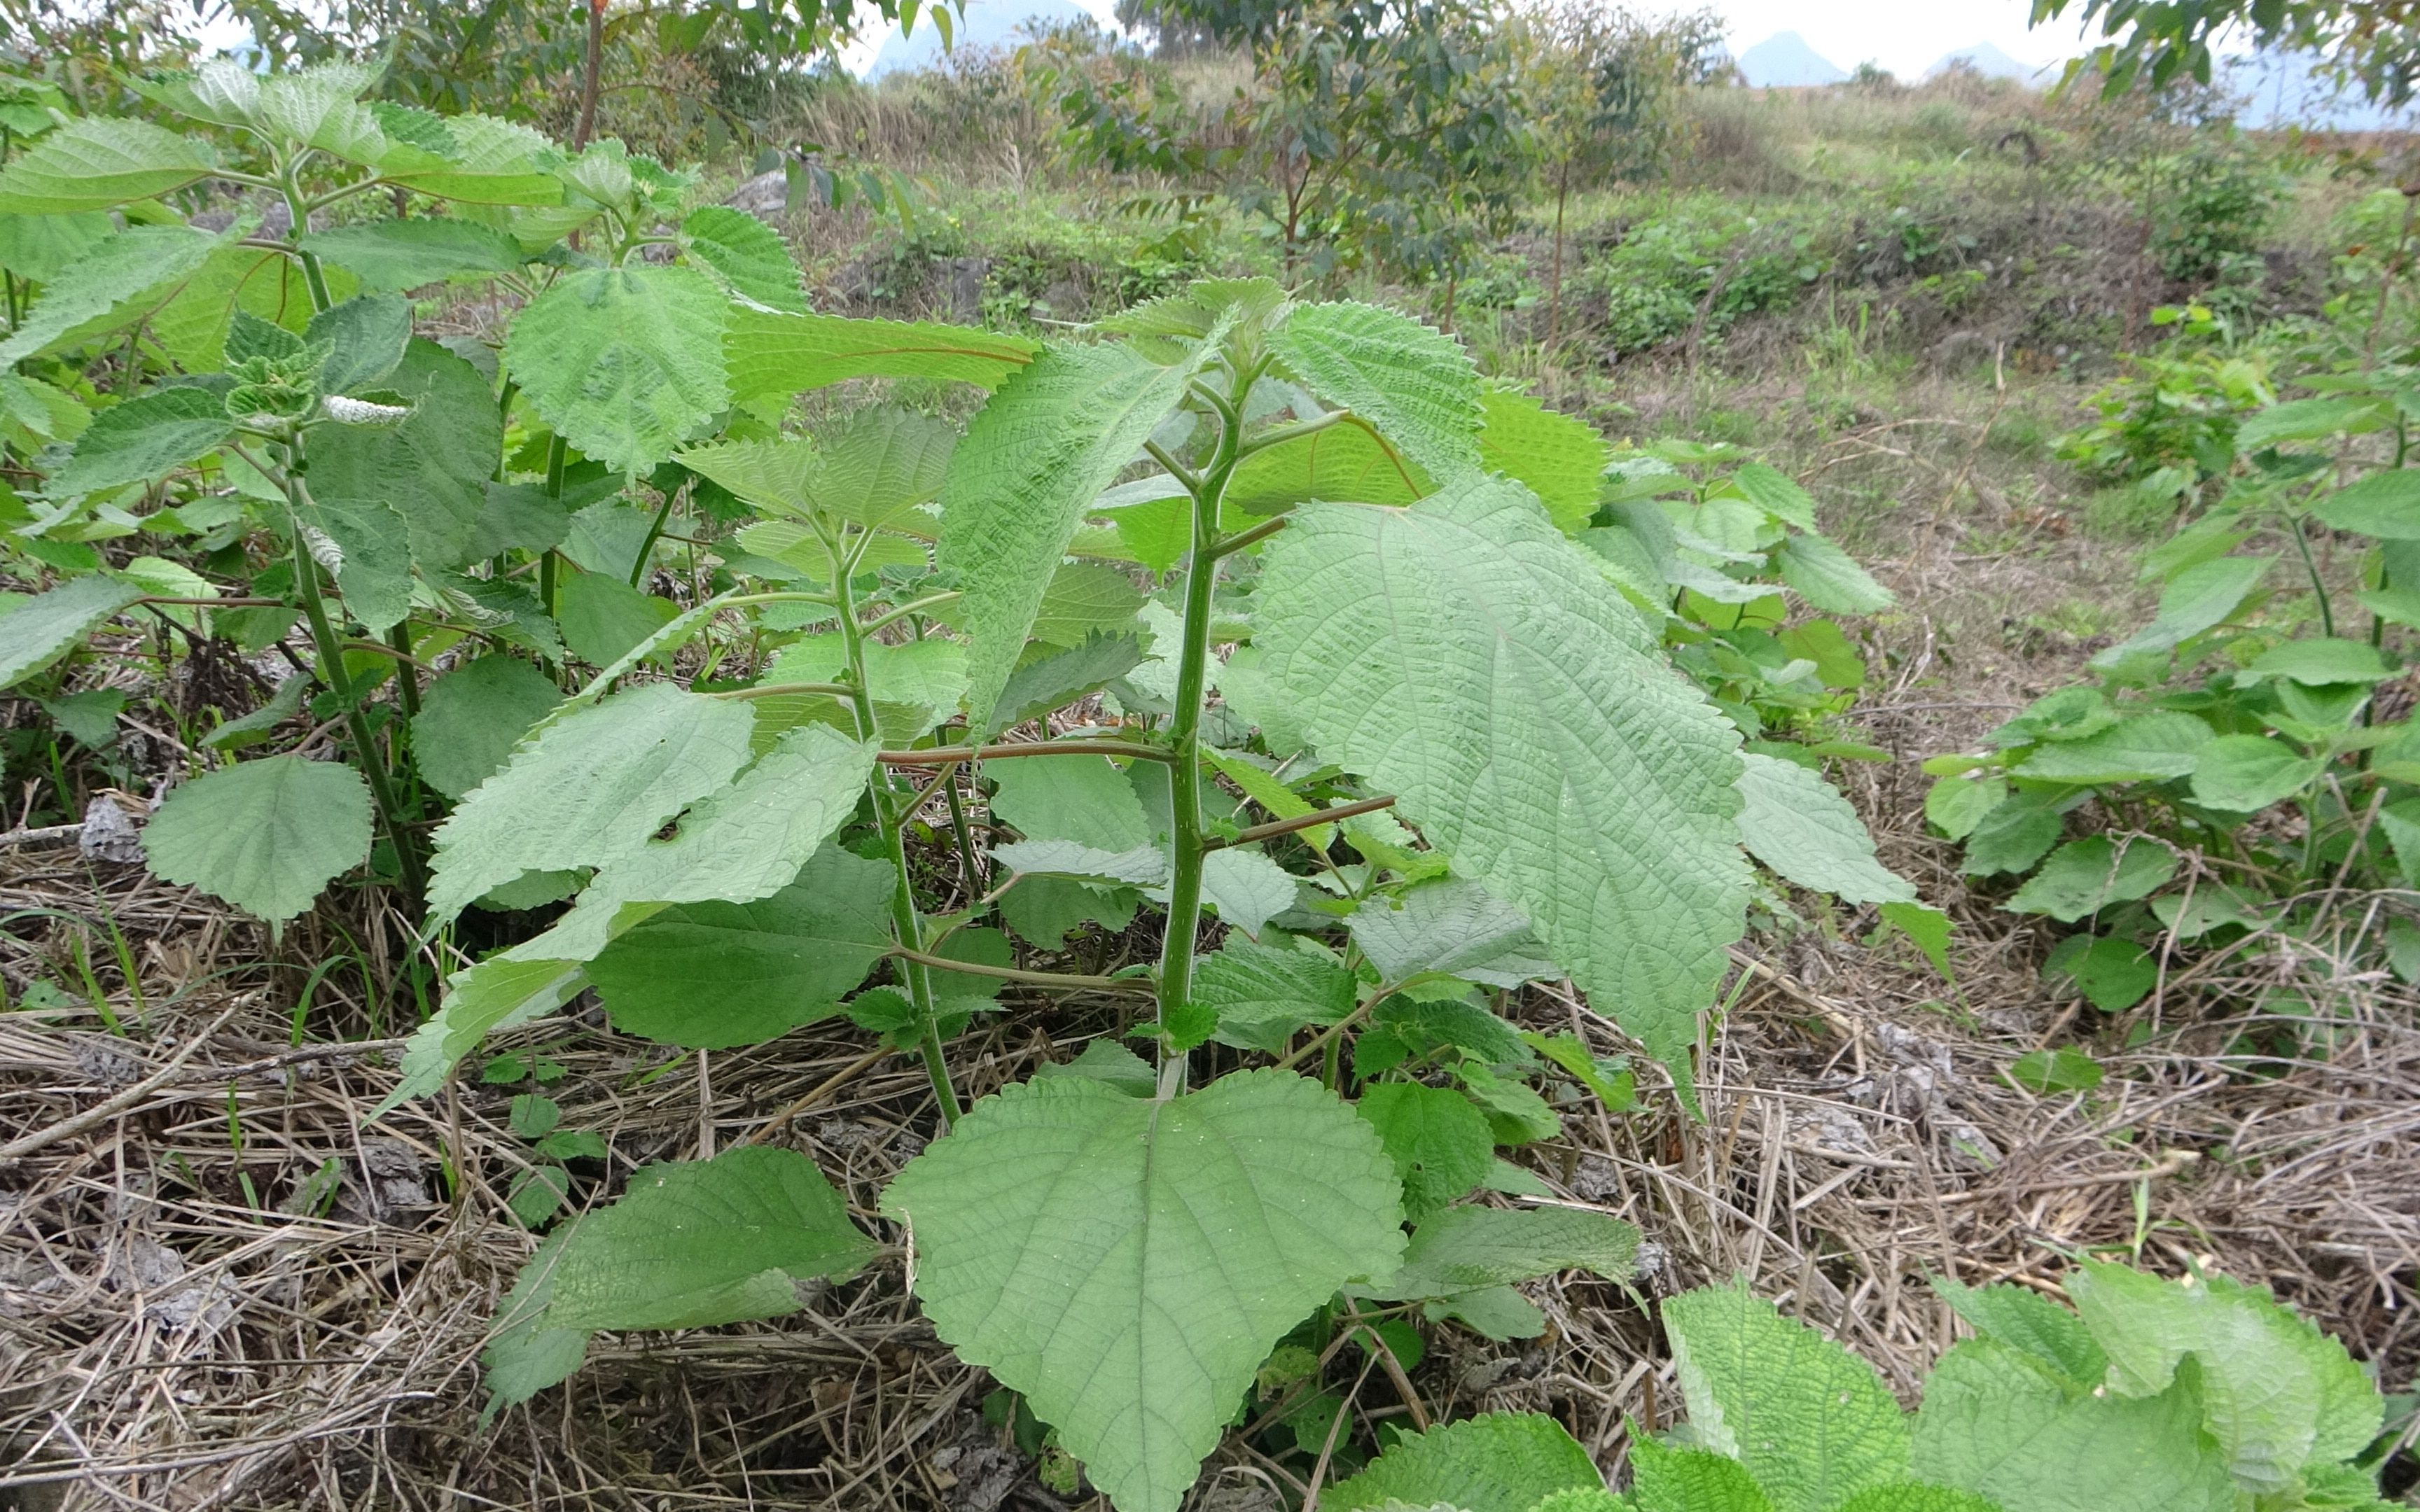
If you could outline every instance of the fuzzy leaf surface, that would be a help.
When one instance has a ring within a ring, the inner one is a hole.
[[[1747,872],[1736,841],[1736,732],[1654,656],[1637,618],[1580,549],[1559,536],[1527,488],[1503,480],[1469,478],[1406,510],[1311,503],[1270,544],[1255,641],[1320,750],[1400,796],[1399,811],[1492,892],[1522,908],[1561,965],[1661,1059],[1678,1062],[1744,922]]]
[[[113,117],[85,117],[46,134],[0,172],[0,212],[35,215],[92,211],[167,193],[207,175],[216,162],[206,145],[145,121]]]
[[[732,312],[724,340],[733,397],[741,402],[769,394],[792,394],[860,377],[908,377],[969,382],[989,389],[1033,360],[1041,346],[1026,338],[941,323],[845,318],[840,316],[740,310]]]
[[[1395,1171],[1371,1127],[1319,1085],[1280,1072],[1240,1072],[1174,1101],[1142,1101],[1086,1077],[1055,1077],[1015,1086],[980,1103],[901,1173],[882,1197],[885,1213],[912,1223],[921,1302],[942,1339],[1026,1397],[1123,1512],[1173,1512],[1269,1350],[1285,1332],[1348,1281],[1391,1272],[1403,1244]]]
[[[985,725],[1024,648],[1068,545],[1088,507],[1178,405],[1202,358],[1166,368],[1122,346],[1051,347],[1001,387],[975,419],[953,455],[942,494],[939,563],[962,574],[972,724]]]
[[[1296,307],[1269,341],[1270,347],[1300,381],[1326,398],[1351,409],[1431,478],[1442,479],[1482,465],[1479,432],[1485,417],[1481,387],[1468,352],[1456,340],[1404,314],[1366,303],[1346,301]]]
[[[501,767],[522,737],[562,700],[560,689],[530,662],[506,656],[485,656],[461,665],[436,679],[426,691],[421,710],[411,722],[411,746],[419,771],[431,787],[449,797],[459,799]]]
[[[173,791],[143,829],[142,843],[151,870],[164,880],[193,886],[272,923],[280,923],[307,909],[331,879],[366,859],[372,839],[369,787],[360,774],[345,764],[280,754],[223,768],[184,782]]]
[[[94,575],[69,580],[21,604],[0,616],[0,687],[12,687],[70,654],[93,629],[145,595],[143,587],[118,579]]]
[[[526,872],[600,868],[638,854],[661,825],[691,802],[721,788],[747,760],[752,719],[745,704],[691,695],[669,682],[644,686],[566,716],[517,748],[504,767],[470,795],[435,834],[429,917],[448,919],[477,897]]]
[[[458,277],[489,276],[513,271],[524,260],[518,245],[501,233],[473,222],[453,219],[425,218],[397,221],[378,221],[315,231],[301,239],[301,248],[356,275],[365,292],[398,292]]]
[[[1784,1319],[1771,1305],[1736,1287],[1709,1287],[1668,1300],[1662,1312],[1696,1440],[1745,1463],[1782,1512],[1822,1512],[1864,1489],[1907,1476],[1911,1432],[1896,1400],[1869,1365],[1804,1324]]]
[[[1916,895],[1913,886],[1880,864],[1871,835],[1846,798],[1821,775],[1794,762],[1749,752],[1742,757],[1740,834],[1750,854],[1788,881],[1857,904],[1913,901]]]
[[[197,458],[225,439],[234,429],[219,395],[197,386],[161,389],[100,412],[77,441],[67,465],[50,481],[53,490],[63,495],[84,494],[160,476],[176,467]]]
[[[1479,439],[1483,466],[1528,486],[1539,498],[1559,530],[1575,536],[1587,528],[1598,507],[1600,490],[1610,453],[1603,435],[1586,422],[1545,407],[1528,393],[1491,388],[1483,394],[1484,426]],[[1367,500],[1352,495],[1356,501],[1380,502],[1392,501]]]
[[[1320,1500],[1332,1512],[1364,1512],[1395,1501],[1416,1506],[1450,1505],[1466,1512],[1528,1512],[1547,1497],[1575,1489],[1603,1490],[1603,1480],[1585,1450],[1553,1417],[1529,1413],[1488,1413],[1403,1437],[1361,1473],[1335,1485]]]
[[[515,321],[504,348],[504,363],[540,415],[581,452],[616,471],[637,473],[663,460],[731,402],[723,370],[722,332],[729,305],[721,291],[703,273],[684,267],[585,270],[566,274],[523,310]]]
[[[621,1200],[584,1218],[557,1258],[544,1325],[554,1329],[692,1328],[784,1315],[799,1307],[796,1281],[854,1274],[874,1257],[877,1247],[849,1222],[845,1201],[809,1159],[792,1150],[747,1145],[706,1162],[658,1164],[637,1172]]]
[[[400,516],[408,531],[411,558],[424,567],[453,568],[468,563],[487,501],[494,455],[503,443],[503,426],[489,385],[466,360],[424,338],[405,345],[401,362],[379,382],[402,395],[413,406],[411,417],[395,426],[328,425],[314,431],[310,445],[310,491],[325,508],[355,514],[383,506]]]
[[[707,206],[693,211],[682,222],[680,235],[686,255],[707,267],[736,296],[763,308],[804,315],[810,308],[799,270],[780,234],[752,214],[726,206]]]
[[[1368,1085],[1356,1104],[1357,1112],[1376,1129],[1403,1181],[1406,1217],[1418,1224],[1477,1187],[1493,1170],[1495,1141],[1485,1118],[1470,1101],[1455,1090],[1408,1081]]]
[[[184,226],[136,225],[103,239],[45,287],[21,321],[0,344],[0,370],[26,357],[63,347],[138,320],[168,301],[221,244],[217,238]]]

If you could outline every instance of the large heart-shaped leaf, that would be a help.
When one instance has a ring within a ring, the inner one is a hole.
[[[883,1196],[884,1211],[911,1225],[921,1303],[943,1340],[1026,1397],[1122,1512],[1169,1512],[1190,1486],[1264,1358],[1283,1334],[1348,1280],[1389,1274],[1404,1246],[1396,1171],[1372,1127],[1319,1085],[1278,1071],[1233,1074],[1200,1092],[1168,1101],[1141,1101],[1094,1080],[1063,1076],[1015,1086],[973,1106],[951,1133],[908,1165]]]
[[[372,841],[370,791],[359,773],[345,765],[282,754],[225,768],[186,782],[174,791],[144,829],[144,847],[152,871],[165,880],[194,886],[273,923],[288,919],[309,906],[332,877],[365,859]]]

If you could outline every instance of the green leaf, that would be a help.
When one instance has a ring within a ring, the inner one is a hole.
[[[2164,780],[2190,776],[2213,734],[2209,723],[2190,714],[2162,711],[2132,717],[2085,738],[2043,745],[2013,769],[2015,776],[2076,784],[2095,784],[2144,780]]]
[[[504,362],[541,417],[582,454],[624,473],[643,472],[664,459],[733,401],[723,368],[722,336],[729,302],[708,278],[693,270],[675,266],[584,270],[566,273],[525,308],[514,321],[504,348]]]
[[[969,648],[970,722],[985,727],[1034,625],[1047,590],[1087,508],[1176,408],[1208,347],[1186,364],[1163,368],[1124,347],[1052,347],[1000,389],[974,419],[953,455],[943,491],[939,563],[960,573]]]
[[[553,1270],[563,1246],[578,1227],[577,1220],[550,1235],[522,1267],[498,1312],[481,1359],[490,1395],[480,1415],[483,1427],[504,1408],[525,1402],[546,1388],[568,1379],[584,1361],[589,1335],[587,1330],[547,1328],[542,1318],[551,1299]]]
[[[459,277],[489,277],[516,270],[524,257],[512,239],[475,222],[446,218],[420,218],[409,220],[381,220],[314,231],[300,239],[301,249],[356,275],[365,292],[400,292]]]
[[[2372,473],[2314,504],[2313,513],[2333,529],[2393,540],[2420,540],[2420,470],[2397,469]]]
[[[1068,840],[1036,840],[996,845],[991,852],[998,863],[1020,875],[1068,877],[1158,888],[1166,885],[1169,865],[1166,854],[1156,841],[1113,852]]]
[[[1820,774],[1793,762],[1749,752],[1742,758],[1740,833],[1750,854],[1791,883],[1834,895],[1850,904],[1916,901],[1915,887],[1877,860],[1872,838],[1848,800]]]
[[[1581,550],[1556,533],[1526,488],[1497,479],[1468,479],[1407,510],[1309,503],[1269,546],[1255,640],[1282,695],[1292,701],[1320,751],[1401,796],[1399,810],[1475,879],[1520,908],[1579,985],[1667,1062],[1679,1062],[1743,925],[1747,873],[1735,839],[1736,732],[1698,693],[1664,668],[1636,615]]]
[[[1298,893],[1295,878],[1257,849],[1225,848],[1209,854],[1202,859],[1202,901],[1215,911],[1223,924],[1256,939],[1269,920],[1294,906]]]
[[[1477,884],[1448,877],[1413,887],[1390,898],[1383,893],[1362,903],[1347,919],[1354,939],[1386,982],[1401,984],[1428,972],[1508,988],[1558,974],[1524,914]]]
[[[45,135],[0,172],[0,213],[40,215],[93,211],[168,193],[209,174],[216,161],[206,145],[144,121],[111,117],[84,117]]]
[[[1869,576],[1847,552],[1826,537],[1810,532],[1791,536],[1773,554],[1783,580],[1810,606],[1824,612],[1871,614],[1890,608],[1897,602],[1891,592]]]
[[[1485,417],[1481,387],[1468,352],[1455,340],[1400,312],[1359,302],[1346,301],[1295,307],[1269,340],[1269,348],[1297,379],[1325,398],[1348,408],[1414,464],[1438,480],[1482,466],[1478,434]]]
[[[2183,569],[2164,588],[2153,624],[2128,640],[2095,656],[2090,664],[2097,669],[2113,669],[2133,656],[2171,651],[2192,638],[2225,624],[2258,584],[2273,558],[2223,557]]]
[[[2396,675],[2378,651],[2367,643],[2340,638],[2317,638],[2282,641],[2262,654],[2238,676],[2238,683],[2247,686],[2274,677],[2308,687],[2381,683]]]
[[[176,387],[158,390],[99,412],[77,441],[69,461],[50,481],[52,493],[62,496],[81,495],[155,478],[210,451],[233,432],[221,396],[199,387]]]
[[[790,884],[825,841],[856,809],[873,767],[875,748],[828,726],[814,723],[785,731],[766,753],[727,786],[712,788],[682,816],[676,832],[665,840],[650,839],[600,863],[597,874],[571,909],[544,934],[512,949],[515,959],[592,960],[615,935],[668,903],[746,903],[773,895]]]
[[[1030,839],[1073,841],[1102,851],[1120,852],[1153,842],[1153,829],[1126,775],[1104,757],[1082,753],[1031,757],[987,764],[984,771],[998,786],[991,802],[992,814]]]
[[[71,654],[91,631],[145,595],[142,587],[119,579],[95,575],[71,579],[19,604],[0,617],[0,687],[13,687]]]
[[[1399,1438],[1363,1472],[1335,1485],[1320,1498],[1329,1512],[1372,1512],[1391,1503],[1428,1507],[1447,1505],[1467,1512],[1529,1512],[1547,1497],[1574,1489],[1603,1489],[1603,1480],[1585,1450],[1553,1417],[1529,1413],[1490,1413]]]
[[[989,389],[1023,367],[1042,349],[1039,344],[1022,337],[939,323],[915,323],[741,310],[732,311],[724,339],[733,400],[742,403],[767,395],[788,395],[861,377],[898,377],[963,381]]]
[[[1357,1112],[1376,1130],[1402,1180],[1405,1218],[1419,1224],[1477,1187],[1493,1170],[1495,1142],[1486,1119],[1468,1100],[1454,1090],[1410,1083],[1385,1083],[1367,1086],[1357,1104]]]
[[[372,831],[370,792],[361,774],[343,764],[282,754],[225,767],[189,780],[173,790],[143,829],[142,842],[151,871],[165,881],[194,887],[276,925],[306,910],[332,879],[367,859]]]
[[[403,396],[414,408],[411,417],[396,426],[326,425],[313,430],[309,440],[309,492],[322,507],[351,519],[386,510],[400,517],[409,535],[411,559],[426,570],[469,564],[488,501],[488,487],[504,435],[490,385],[468,362],[432,342],[415,337],[403,347],[400,363],[378,382]]]
[[[1912,1460],[1915,1474],[1926,1481],[1966,1489],[2010,1512],[2236,1512],[2240,1495],[2218,1458],[2202,1450],[2197,1396],[2182,1381],[2156,1397],[2131,1398],[2110,1394],[2073,1396],[2024,1354],[1986,1338],[1959,1344],[1940,1359],[1926,1384],[1923,1405],[1916,1416]]]
[[[1761,462],[1744,463],[1731,474],[1730,481],[1739,493],[1768,515],[1802,532],[1816,532],[1819,528],[1814,500],[1795,480],[1780,471]]]
[[[2069,1046],[2055,1050],[2037,1049],[2021,1056],[2011,1063],[2006,1074],[2010,1082],[2039,1095],[2048,1096],[2096,1089],[2105,1077],[2102,1067],[2089,1055]]]
[[[2366,396],[2327,396],[2274,403],[2245,420],[2237,430],[2235,440],[2238,453],[2248,454],[2281,441],[2322,440],[2341,433],[2357,434],[2377,430],[2385,419],[2381,399]]]
[[[2147,897],[2175,876],[2180,862],[2175,852],[2155,841],[2138,838],[2121,851],[2108,837],[2096,835],[2060,845],[2005,906],[2011,912],[2042,914],[2072,924],[2104,907]]]
[[[411,306],[398,295],[358,295],[314,315],[304,332],[305,343],[326,343],[333,348],[319,369],[319,386],[324,393],[344,395],[379,384],[396,371],[404,359],[412,332]]]
[[[417,123],[442,132],[446,151],[380,165],[382,177],[433,197],[477,205],[549,207],[563,203],[562,179],[540,165],[539,156],[553,151],[552,144],[533,129],[477,115],[458,115],[442,118],[418,115]],[[587,219],[575,209],[567,222],[558,216],[527,247],[535,253]],[[382,120],[402,123],[395,108],[381,103],[371,108]]]
[[[1931,1287],[1981,1336],[2025,1353],[2078,1387],[2087,1389],[2102,1382],[2108,1364],[2105,1355],[2077,1314],[2030,1288],[2007,1282],[1971,1288],[1947,1277],[1932,1277]]]
[[[43,289],[23,318],[0,344],[0,369],[29,356],[68,347],[136,322],[166,303],[220,246],[219,239],[181,225],[135,225],[101,240]]]
[[[1992,774],[1975,775],[1953,774],[1938,778],[1928,791],[1925,800],[1925,817],[1947,838],[1954,841],[1967,839],[1983,820],[2007,799],[2009,791],[2006,780]]]
[[[2021,791],[1990,810],[1968,836],[1962,872],[1978,876],[2028,872],[2057,841],[2063,826],[2060,812],[2048,795]]]
[[[1869,1489],[1849,1499],[1833,1512],[2004,1512],[1999,1506],[1971,1492],[1913,1482],[1901,1482]]]
[[[867,528],[911,528],[917,533],[930,533],[920,512],[940,496],[958,438],[954,428],[929,417],[889,406],[859,410],[823,437],[822,460],[814,485],[814,503],[833,515]]]
[[[2149,952],[2128,939],[2113,937],[2093,940],[2067,967],[2083,997],[2104,1012],[2121,1012],[2142,999],[2159,980],[2159,964]]]
[[[643,593],[618,578],[593,572],[567,572],[559,585],[556,615],[567,647],[578,659],[598,668],[612,666],[679,615],[679,606],[670,600]]]
[[[989,729],[994,733],[1032,720],[1098,691],[1140,664],[1145,653],[1139,634],[1104,635],[1095,633],[1070,646],[1032,648],[1007,677],[993,710]]]
[[[2327,766],[2324,758],[2304,757],[2293,748],[2270,736],[2224,734],[2200,749],[2191,779],[2195,799],[2208,807],[2253,813],[2291,796],[2318,779]]]
[[[556,961],[525,962],[496,955],[449,978],[441,1010],[415,1031],[404,1052],[401,1075],[395,1088],[365,1117],[374,1120],[409,1099],[426,1095],[440,1088],[454,1067],[492,1031],[528,1022],[563,1005],[586,984],[578,964]]]
[[[109,216],[97,212],[58,215],[23,215],[0,213],[0,268],[36,285],[48,285],[117,229]]]
[[[545,1327],[580,1330],[703,1327],[788,1314],[799,1307],[797,1281],[851,1276],[874,1259],[877,1247],[849,1223],[845,1202],[805,1155],[763,1145],[734,1149],[707,1162],[654,1165],[637,1172],[620,1201],[586,1215],[557,1257]]]
[[[744,703],[695,696],[668,682],[641,687],[571,712],[522,742],[502,770],[470,794],[435,835],[429,905],[431,919],[449,919],[476,898],[527,872],[600,868],[639,853],[658,830],[690,802],[722,788],[748,759],[752,716]]]
[[[761,308],[804,315],[810,308],[799,272],[781,234],[752,214],[730,207],[711,206],[693,210],[681,224],[680,236],[685,255],[706,267],[735,296]]]
[[[1192,1001],[1216,1012],[1216,1039],[1222,1043],[1276,1054],[1300,1028],[1340,1023],[1355,1007],[1355,987],[1352,977],[1340,964],[1318,952],[1231,936],[1220,949],[1202,955],[1195,964]]]
[[[1612,1281],[1629,1280],[1641,1235],[1635,1227],[1601,1213],[1564,1207],[1501,1209],[1472,1206],[1450,1208],[1425,1220],[1415,1232],[1399,1273],[1373,1291],[1381,1297],[1397,1300],[1437,1297],[1580,1269]]]
[[[520,740],[563,699],[560,688],[528,661],[492,654],[458,666],[430,684],[411,725],[411,750],[419,772],[427,784],[449,798],[460,798],[500,769]]]
[[[883,1211],[912,1225],[918,1292],[927,1318],[962,1358],[1020,1393],[1123,1512],[1172,1512],[1276,1341],[1347,1281],[1391,1273],[1403,1245],[1395,1172],[1370,1126],[1319,1085],[1280,1072],[1240,1072],[1173,1101],[1141,1101],[1088,1078],[1056,1077],[1011,1087],[980,1102],[901,1173],[883,1196]]]
[[[1405,504],[1430,491],[1429,479],[1360,424],[1341,423],[1249,455],[1235,468],[1221,503],[1224,509],[1258,516],[1278,514],[1308,500],[1318,499],[1384,504]]]
[[[1775,1504],[1743,1463],[1705,1449],[1670,1446],[1640,1434],[1632,1440],[1633,1495],[1649,1512],[1775,1512]]]
[[[403,517],[380,497],[349,492],[324,499],[306,492],[293,508],[297,522],[317,536],[307,538],[315,560],[333,572],[350,615],[374,630],[384,630],[403,621],[410,612],[412,582],[410,526]]]
[[[750,903],[701,903],[672,906],[646,918],[609,944],[588,971],[616,1028],[665,1043],[709,1049],[760,1042],[837,1013],[840,999],[856,988],[892,947],[890,908],[897,876],[891,864],[862,859],[838,847],[825,846],[805,864],[795,882],[768,897]]]
[[[1802,1323],[1782,1318],[1774,1307],[1738,1287],[1711,1287],[1668,1299],[1661,1310],[1697,1441],[1744,1462],[1783,1512],[1823,1512],[1863,1489],[1907,1476],[1911,1432],[1896,1400],[1870,1365]]]
[[[1123,571],[1095,563],[1064,563],[1052,574],[1029,633],[1032,639],[1049,646],[1071,647],[1097,635],[1118,633],[1131,628],[1146,599]]]
[[[1537,398],[1516,391],[1490,387],[1481,394],[1485,424],[1479,437],[1482,466],[1526,485],[1540,499],[1559,530],[1573,536],[1588,527],[1595,512],[1609,452],[1602,434],[1584,421],[1545,408]],[[1393,502],[1353,495],[1337,495],[1359,502]]]
[[[2367,1376],[2338,1344],[2260,1291],[2218,1275],[2171,1283],[2118,1264],[2085,1260],[2066,1282],[2082,1319],[2109,1358],[2108,1389],[2130,1398],[2152,1397],[2170,1389],[2188,1355],[2195,1362],[2203,1425],[2215,1440],[2237,1484],[2255,1493],[2276,1494],[2292,1485],[2305,1465],[2347,1459],[2366,1448],[2381,1428],[2382,1405]]]

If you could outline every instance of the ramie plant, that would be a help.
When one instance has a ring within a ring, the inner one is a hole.
[[[233,132],[232,158],[145,121],[67,121],[0,174],[13,247],[83,235],[88,250],[37,285],[0,357],[48,364],[8,378],[29,488],[10,547],[65,579],[0,618],[0,682],[50,679],[119,613],[169,613],[196,644],[240,632],[262,649],[306,623],[312,671],[202,747],[230,754],[311,715],[303,748],[229,761],[175,789],[145,830],[150,866],[276,922],[371,856],[374,817],[438,947],[526,935],[453,972],[381,1113],[438,1090],[486,1038],[595,992],[617,1031],[709,1054],[837,1017],[923,1060],[942,1133],[882,1195],[937,1332],[1003,1383],[1124,1512],[1172,1509],[1248,1395],[1316,1385],[1300,1351],[1410,1349],[1410,1319],[1534,1337],[1545,1321],[1511,1283],[1573,1266],[1626,1274],[1636,1231],[1589,1211],[1471,1203],[1475,1191],[1541,1195],[1494,1152],[1557,1134],[1557,1100],[1628,1103],[1636,1069],[1506,1021],[1492,995],[1566,977],[1692,1096],[1692,1055],[1755,886],[1748,855],[1797,886],[1915,909],[1810,747],[1736,699],[1714,702],[1665,654],[1689,599],[1761,604],[1821,553],[1802,493],[1764,471],[1606,488],[1605,445],[1586,425],[1481,381],[1462,347],[1404,315],[1359,303],[1299,303],[1268,280],[1202,283],[1065,342],[811,314],[780,239],[736,211],[685,208],[688,178],[603,142],[570,155],[511,127],[362,104],[357,69],[265,77],[209,68],[147,87],[163,105]],[[811,1161],[761,1143],[639,1172],[621,1197],[553,1227],[514,1289],[487,1358],[498,1409],[566,1378],[597,1330],[700,1326],[796,1311],[801,1279],[851,1274],[877,1253]],[[1120,1037],[968,1105],[953,1082],[949,1042],[1010,987],[1132,1003]],[[876,406],[808,434],[790,424],[800,393],[888,377],[986,392],[967,427]],[[521,301],[498,351],[418,339],[397,290],[478,277]],[[523,1223],[548,1225],[597,1149],[530,1093],[514,1118],[545,1164],[514,1195]],[[290,224],[205,233],[141,202],[214,178],[280,198]],[[1162,912],[1157,959],[1096,975],[1048,970],[1073,933],[1125,929],[1148,903]],[[319,227],[313,215],[376,187],[427,213]],[[112,541],[211,540],[203,566],[102,555]],[[698,561],[675,597],[657,593],[673,533]],[[109,393],[89,353],[133,332]],[[308,755],[341,725],[359,768]]]

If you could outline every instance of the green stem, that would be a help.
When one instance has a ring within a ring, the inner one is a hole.
[[[297,514],[294,553],[295,578],[318,656],[321,676],[344,708],[344,719],[396,853],[407,893],[415,909],[427,894],[427,880],[420,855],[406,824],[404,813],[391,775],[356,699],[352,680],[344,664],[342,647],[326,614],[318,568],[304,540],[299,522],[303,484],[289,471],[285,484]],[[399,670],[406,679],[411,674],[408,666]]]
[[[2332,638],[2335,635],[2331,601],[2324,582],[2311,553],[2307,537],[2300,518],[2288,516],[2288,523],[2308,578],[2314,589],[2322,623],[2323,635]]]
[[[910,878],[904,832],[906,818],[889,771],[876,766],[872,790],[877,824],[895,873],[892,903],[892,929],[901,952],[916,952],[923,942],[922,922]],[[901,958],[899,966],[917,1015],[921,1053],[945,1127],[954,1126],[962,1112],[946,1062],[939,1027],[937,1005],[926,963],[910,955]],[[864,644],[845,563],[835,547],[832,578],[838,599],[838,616],[851,683],[851,700],[860,739],[874,740],[878,734],[865,666]]]
[[[309,231],[310,204],[303,195],[289,165],[279,185],[288,208],[292,224],[287,234],[298,243],[294,255],[302,271],[306,287],[312,301],[315,313],[325,312],[334,304],[320,263],[316,255],[300,249],[299,242]]]
[[[677,494],[677,489],[667,491],[636,554],[629,577],[629,585],[635,589],[643,588],[655,546],[661,536]]]
[[[1157,1004],[1159,1023],[1164,1031],[1171,1011],[1188,1001],[1201,918],[1202,866],[1207,851],[1201,810],[1202,767],[1200,735],[1209,659],[1209,633],[1219,555],[1218,522],[1222,495],[1239,457],[1241,394],[1248,390],[1253,374],[1243,374],[1233,404],[1207,394],[1221,426],[1210,464],[1196,481],[1163,455],[1161,464],[1187,485],[1192,501],[1192,548],[1186,590],[1180,668],[1171,728],[1172,763],[1171,768],[1173,857]],[[1162,1099],[1181,1094],[1187,1086],[1187,1054],[1167,1051],[1164,1040],[1158,1091]]]

